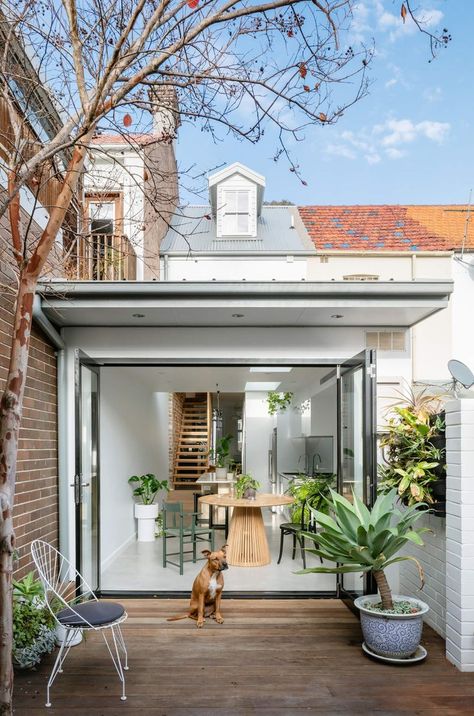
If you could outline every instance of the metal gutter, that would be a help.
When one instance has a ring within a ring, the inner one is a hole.
[[[57,350],[64,351],[66,347],[65,343],[58,331],[43,312],[42,307],[42,302],[40,297],[37,293],[34,298],[33,309],[33,319],[35,322],[42,330]]]
[[[269,257],[285,257],[289,256],[296,257],[317,257],[316,251],[300,250],[293,250],[289,249],[277,251],[270,251],[262,249],[256,250],[240,251],[233,250],[209,251],[190,250],[186,251],[161,251],[162,257],[183,258],[195,259],[202,257],[237,257],[241,256],[256,259],[260,258],[264,260]]]
[[[51,300],[57,299],[110,298],[126,300],[133,298],[178,299],[223,297],[230,298],[262,298],[273,299],[278,297],[287,300],[298,298],[337,298],[360,297],[366,299],[381,297],[413,297],[448,296],[453,292],[454,282],[450,280],[437,279],[431,280],[421,279],[413,281],[379,281],[375,282],[355,281],[274,281],[264,282],[238,281],[203,281],[129,282],[99,281],[42,282],[38,289],[39,293]]]

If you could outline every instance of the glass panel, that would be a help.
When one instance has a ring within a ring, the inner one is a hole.
[[[97,588],[98,550],[98,516],[97,512],[98,484],[98,456],[97,452],[98,406],[98,377],[96,373],[84,364],[81,368],[81,393],[80,397],[81,409],[81,422],[80,453],[81,468],[80,473],[81,482],[80,529],[81,560],[80,571],[92,588]]]
[[[341,481],[342,494],[352,502],[354,492],[363,501],[365,492],[364,485],[364,433],[363,366],[342,375],[341,382]],[[364,593],[364,582],[361,573],[342,574],[341,587],[352,594],[357,595]]]
[[[249,215],[247,214],[238,214],[237,219],[237,229],[238,233],[248,233],[249,229]]]
[[[89,202],[89,212],[91,229],[91,233],[96,234],[113,233],[115,206],[113,202]]]

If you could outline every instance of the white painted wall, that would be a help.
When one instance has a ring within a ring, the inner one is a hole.
[[[267,392],[246,392],[244,406],[245,434],[244,438],[245,444],[245,472],[249,473],[260,482],[262,492],[272,492],[268,476],[268,452],[271,448],[272,432],[275,421],[274,417],[268,414]]]
[[[446,407],[447,465],[446,568],[446,654],[448,659],[462,671],[474,672],[474,488],[474,400],[470,399],[450,401]]]
[[[429,605],[430,609],[424,620],[438,633],[444,638],[446,634],[446,519],[429,514],[416,524],[420,527],[427,527],[432,531],[423,534],[424,547],[419,547],[413,543],[404,553],[414,556],[420,563],[424,571],[426,583],[422,591],[420,591],[420,582],[417,569],[413,562],[403,562],[399,564],[399,593],[407,596],[418,597]]]
[[[335,381],[333,382],[322,388],[322,390],[312,397],[311,404],[311,434],[317,436],[334,436],[333,445],[333,465],[335,471],[337,463],[337,444],[336,440],[337,430],[337,398]]]
[[[89,192],[120,192],[123,197],[123,232],[129,239],[137,255],[137,280],[143,280],[143,234],[144,212],[144,164],[143,159],[137,151],[121,147],[117,148],[105,145],[101,150],[93,149],[93,157],[87,172],[84,177],[85,190]]]
[[[252,281],[292,281],[304,279],[307,272],[306,259],[291,256],[273,257],[234,257],[230,258],[218,257],[177,257],[169,256],[168,261],[168,275],[167,280],[172,281],[184,280],[203,281],[245,280]],[[161,275],[164,276],[163,261]]]
[[[168,477],[168,393],[151,393],[143,383],[129,380],[126,368],[103,367],[101,371],[100,402],[100,453],[101,557],[102,568],[106,567],[135,536],[136,526],[133,510],[132,490],[126,480],[133,474],[155,473],[161,480]]]

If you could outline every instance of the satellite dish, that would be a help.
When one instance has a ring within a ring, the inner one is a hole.
[[[470,368],[460,361],[452,359],[448,363],[448,368],[453,378],[455,388],[457,382],[464,386],[464,388],[469,389],[474,383],[474,375]]]

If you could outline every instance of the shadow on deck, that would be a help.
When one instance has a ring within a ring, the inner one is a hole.
[[[52,687],[52,709],[44,709],[45,688],[53,658],[48,656],[38,670],[16,674],[15,687],[15,716],[55,713],[64,716],[133,716],[246,716],[250,714],[289,716],[324,714],[395,716],[401,714],[413,716],[472,714],[474,710],[474,679],[472,674],[461,674],[444,657],[444,641],[430,629],[425,627],[423,643],[430,654],[424,663],[410,667],[395,667],[373,662],[362,653],[360,646],[361,637],[358,621],[342,603],[336,600],[229,600],[223,602],[224,626],[207,621],[203,630],[196,629],[195,622],[188,619],[172,623],[164,621],[167,616],[185,611],[187,603],[182,600],[124,600],[129,616],[123,629],[128,648],[130,669],[127,673],[127,702],[120,702],[119,682],[104,644],[97,634],[90,635],[85,643],[71,649],[63,672]]]

